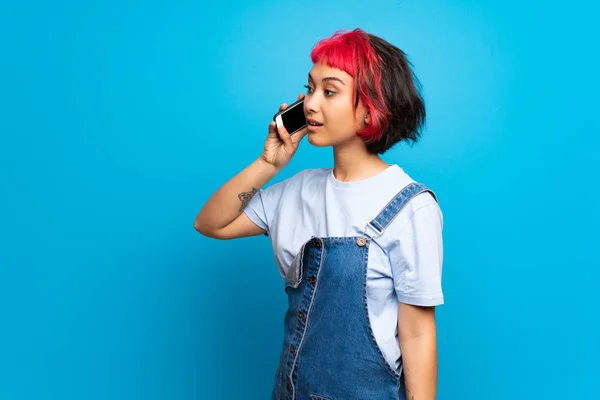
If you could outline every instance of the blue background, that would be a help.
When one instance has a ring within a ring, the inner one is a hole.
[[[594,253],[598,247],[599,94],[598,7],[591,1],[401,1],[203,2],[185,1],[65,2],[13,2],[0,5],[0,399],[267,399],[270,393],[281,341],[286,300],[267,237],[256,237],[223,242],[203,237],[193,230],[193,220],[204,202],[223,183],[259,156],[271,117],[281,102],[292,102],[304,89],[313,43],[341,29],[361,27],[398,45],[408,53],[424,86],[429,119],[422,141],[413,147],[400,145],[383,156],[437,191],[445,217],[444,305],[438,309],[440,366],[439,399],[597,399],[600,312],[597,286],[600,264]],[[273,182],[287,178],[301,169],[332,166],[331,150],[313,148],[305,141],[290,165]]]

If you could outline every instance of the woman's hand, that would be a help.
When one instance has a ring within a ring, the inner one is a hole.
[[[279,169],[281,169],[287,165],[295,153],[298,147],[300,142],[307,133],[307,128],[297,132],[293,135],[290,135],[283,126],[277,127],[275,122],[270,122],[268,130],[268,135],[264,145],[263,155],[261,155],[261,159]],[[287,104],[283,103],[279,109],[281,111],[287,108]],[[299,100],[305,96],[301,93],[297,99]]]

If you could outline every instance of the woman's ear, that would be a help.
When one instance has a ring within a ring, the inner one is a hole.
[[[370,123],[370,115],[367,111],[367,113],[364,118],[364,121],[365,125],[369,125]]]

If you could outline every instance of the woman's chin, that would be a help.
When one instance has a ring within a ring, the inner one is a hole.
[[[307,135],[307,139],[310,144],[316,147],[325,147],[329,145],[329,143],[326,143],[322,141],[316,133],[311,133],[310,131]]]

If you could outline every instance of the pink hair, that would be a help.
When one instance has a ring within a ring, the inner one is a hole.
[[[353,101],[356,110],[359,99],[368,110],[370,115],[370,122],[365,129],[356,133],[367,142],[379,140],[389,124],[390,112],[385,104],[382,87],[381,59],[372,47],[368,34],[361,29],[350,31],[339,30],[332,36],[318,42],[314,47],[310,55],[312,63],[323,63],[331,67],[344,71],[354,78],[354,88]]]

